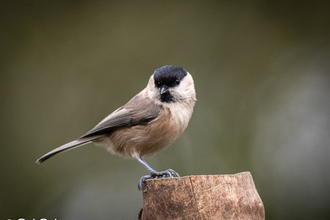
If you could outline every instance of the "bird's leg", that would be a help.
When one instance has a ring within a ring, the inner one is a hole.
[[[173,177],[179,177],[179,174],[173,170],[172,169],[168,169],[164,171],[161,171],[159,172],[150,167],[145,160],[144,160],[140,157],[136,157],[137,161],[141,163],[142,165],[146,167],[146,168],[150,173],[151,174],[147,175],[141,177],[139,182],[138,185],[139,190],[143,189],[142,188],[142,182],[143,182],[148,179],[158,178]]]

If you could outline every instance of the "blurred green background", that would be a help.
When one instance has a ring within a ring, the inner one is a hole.
[[[142,195],[137,189],[138,179],[148,172],[137,162],[110,155],[103,149],[90,145],[60,155],[39,166],[34,163],[37,158],[48,151],[78,137],[145,87],[150,76],[156,68],[169,64],[185,67],[194,77],[198,99],[192,119],[184,135],[171,147],[146,160],[157,170],[171,168],[184,175],[237,173],[243,171],[250,171],[265,206],[266,219],[330,219],[330,1],[263,1],[259,0],[243,1],[119,1],[22,1],[16,0],[0,2],[0,82],[1,147],[0,162],[0,219],[39,218],[64,220],[87,219],[136,219],[142,204]]]

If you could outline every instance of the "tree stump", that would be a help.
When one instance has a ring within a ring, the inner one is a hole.
[[[143,190],[143,207],[140,212],[138,220],[172,219],[189,220],[223,220],[244,219],[265,220],[265,213],[263,204],[256,189],[250,172],[243,172],[238,174],[226,175],[209,175],[189,176],[172,178],[152,179],[145,181],[142,186]]]

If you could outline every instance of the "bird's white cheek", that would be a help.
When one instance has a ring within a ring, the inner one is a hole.
[[[147,96],[152,100],[156,100],[160,98],[160,96],[159,91],[155,88],[150,88],[147,92]]]

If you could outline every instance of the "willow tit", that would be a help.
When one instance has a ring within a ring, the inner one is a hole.
[[[191,117],[196,100],[196,95],[192,76],[184,68],[168,65],[155,70],[148,83],[147,87],[140,92],[124,105],[113,112],[105,118],[92,129],[78,139],[63,145],[51,151],[39,158],[36,162],[39,164],[56,154],[93,142],[97,145],[103,146],[112,153],[117,153],[129,157],[134,158],[147,168],[150,174],[142,177],[139,182],[139,190],[143,181],[150,178],[168,177],[179,176],[174,170],[170,169],[161,172],[157,172],[147,164],[143,157],[152,155],[170,145],[177,139],[178,139],[186,128]]]

